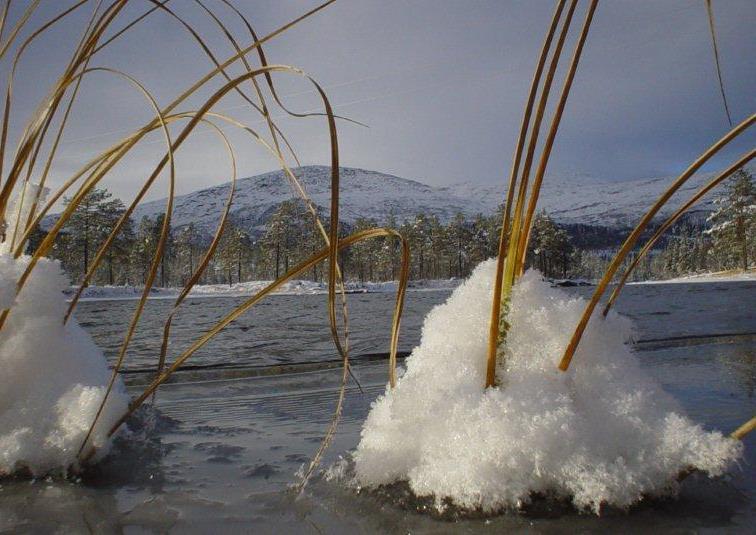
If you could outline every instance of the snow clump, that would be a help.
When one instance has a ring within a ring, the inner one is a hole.
[[[102,400],[111,374],[103,353],[73,318],[63,325],[66,303],[62,291],[70,285],[58,262],[43,258],[38,262],[20,293],[16,296],[16,284],[30,261],[30,256],[13,257],[9,252],[8,243],[0,244],[0,310],[11,309],[0,331],[0,464],[0,477],[22,472],[38,476],[53,473],[64,473],[77,463],[77,454]],[[91,438],[91,444],[98,448],[98,454],[103,455],[109,447],[108,430],[127,409],[128,397],[120,380],[115,385]],[[18,207],[11,207],[9,214],[18,214]],[[12,227],[5,232],[9,239],[13,234]],[[11,224],[15,219],[12,215],[9,219]]]
[[[461,508],[495,512],[525,504],[536,494],[571,500],[577,508],[598,511],[603,504],[626,508],[647,495],[669,495],[677,492],[679,473],[692,467],[718,477],[742,454],[742,444],[717,432],[708,432],[688,419],[676,401],[640,368],[638,359],[625,342],[631,334],[632,322],[613,312],[604,320],[593,317],[567,373],[556,368],[586,302],[549,285],[537,271],[528,271],[513,288],[505,361],[498,364],[499,387],[484,389],[489,321],[495,260],[480,264],[468,280],[445,303],[434,308],[425,320],[421,342],[406,361],[406,370],[394,390],[389,389],[375,401],[362,430],[360,442],[354,455],[356,483],[369,488],[405,480],[417,496],[431,496],[441,511],[449,502]]]

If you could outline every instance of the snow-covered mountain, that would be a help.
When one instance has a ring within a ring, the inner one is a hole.
[[[505,191],[505,177],[499,183],[488,185],[469,182],[443,187],[436,187],[378,172],[352,168],[341,168],[341,220],[350,223],[361,217],[372,218],[383,224],[392,212],[399,222],[412,218],[418,213],[435,214],[445,222],[460,211],[469,217],[493,213],[502,202]],[[672,181],[673,177],[642,179],[618,182],[580,176],[554,177],[545,179],[539,204],[559,222],[618,227],[632,226]],[[238,180],[237,191],[231,213],[236,223],[254,232],[259,232],[280,203],[293,197],[293,192],[282,172],[278,171]],[[191,222],[209,232],[215,227],[227,198],[229,185],[226,184],[175,197],[173,224],[178,228]],[[325,166],[305,166],[294,170],[312,199],[327,215],[330,199],[330,169]],[[713,175],[702,174],[685,185],[662,215],[667,214],[686,199]],[[134,214],[136,222],[144,215],[153,216],[165,210],[165,200],[143,203]],[[693,210],[706,213],[711,210],[712,197],[710,196]]]
[[[434,214],[443,220],[448,220],[459,212],[471,215],[490,212],[488,204],[471,197],[450,192],[445,188],[432,187],[419,182],[373,171],[351,168],[340,168],[340,220],[350,224],[360,217],[371,218],[383,223],[393,212],[398,222],[414,217],[418,213]],[[261,231],[272,214],[283,201],[293,198],[294,194],[289,182],[281,170],[238,180],[231,216],[235,223],[253,231]],[[173,226],[182,226],[192,222],[206,231],[216,226],[228,196],[229,183],[184,195],[174,198]],[[305,166],[293,170],[315,204],[322,208],[325,215],[329,212],[331,190],[330,179],[330,168],[326,166]],[[144,215],[153,216],[165,210],[165,199],[142,204],[134,213],[136,222]]]

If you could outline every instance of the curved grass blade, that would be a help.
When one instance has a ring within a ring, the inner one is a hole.
[[[168,152],[159,163],[148,181],[154,179],[162,170],[166,163],[170,161],[171,171],[171,193],[168,199],[168,205],[159,243],[143,293],[131,322],[112,373],[111,379],[96,416],[78,453],[80,456],[100,416],[109,396],[117,374],[122,364],[126,350],[134,332],[156,274],[159,262],[162,257],[165,239],[170,221],[170,212],[173,201],[173,154],[186,139],[205,115],[217,102],[241,83],[266,71],[288,72],[302,76],[311,82],[321,95],[328,117],[329,130],[331,141],[331,159],[332,163],[331,226],[330,237],[328,307],[331,332],[337,349],[343,357],[346,367],[348,362],[348,355],[339,339],[336,325],[335,302],[335,266],[338,260],[338,186],[339,182],[338,165],[338,146],[334,121],[328,99],[321,87],[315,80],[299,69],[284,65],[275,65],[257,69],[252,72],[241,75],[216,91],[191,118],[170,146]],[[161,123],[165,119],[160,115]],[[50,237],[50,233],[43,242]]]
[[[705,0],[706,4],[708,22],[711,35],[716,69],[718,79],[718,83],[721,94],[724,107],[729,126],[732,128],[733,124],[729,108],[723,81],[718,46],[718,42],[715,27],[713,10],[711,0]]]
[[[79,77],[76,81],[71,96],[68,101],[44,166],[27,219],[23,227],[17,219],[14,229],[14,234],[10,242],[12,247],[14,246],[18,229],[28,229],[36,211],[40,197],[45,187],[47,178],[68,120],[79,91],[83,78]],[[10,98],[12,82],[20,56],[23,51],[34,38],[82,5],[87,0],[83,0],[58,15],[45,25],[33,33],[24,43],[15,57],[12,71],[9,78],[5,110],[3,121],[2,139],[0,141],[0,154],[4,153],[7,131],[7,119],[11,104]],[[31,175],[48,130],[52,123],[55,114],[52,114],[46,118],[45,125],[37,138],[36,145],[27,165],[27,172],[24,182],[28,183],[31,179]],[[77,51],[81,49],[89,32],[93,26],[102,0],[98,0],[88,24],[77,46]],[[88,65],[88,59],[84,64],[84,70]],[[24,203],[23,194],[20,203]],[[0,165],[0,174],[2,173]]]
[[[510,219],[521,158],[526,139],[533,107],[540,80],[556,29],[564,7],[566,0],[559,0],[556,5],[549,29],[542,45],[539,58],[531,84],[512,165],[507,196],[504,209],[503,222],[499,242],[496,272],[489,329],[489,339],[487,361],[486,387],[494,386],[496,379],[495,372],[497,352],[499,345],[499,336],[501,325],[502,293],[505,261],[510,229]]]
[[[109,434],[112,435],[141,404],[197,351],[229,324],[267,296],[274,292],[286,282],[309,270],[315,265],[329,258],[332,252],[329,245],[297,265],[288,272],[274,281],[231,311],[188,348],[130,404],[129,410],[112,426]],[[409,268],[409,248],[403,236],[393,229],[377,228],[353,234],[344,238],[336,244],[340,250],[365,240],[378,237],[395,237],[402,240],[403,245],[402,249],[403,255],[402,264],[405,268]],[[402,308],[405,294],[408,276],[408,269],[402,272],[397,295],[397,303],[393,317],[391,345],[390,367],[395,367]],[[395,371],[390,371],[389,377],[395,376]]]
[[[158,106],[151,94],[134,78],[122,72],[107,68],[98,68],[108,72],[124,76],[128,80],[140,90],[150,103],[158,117],[164,134],[168,152],[166,156],[169,167],[169,193],[167,201],[166,210],[155,252],[144,288],[135,310],[118,354],[117,361],[100,405],[76,456],[78,456],[85,447],[99,419],[114,385],[117,373],[124,359],[130,342],[133,336],[145,305],[146,301],[155,279],[164,251],[170,227],[175,190],[175,174],[174,149],[171,139],[170,133]],[[159,171],[152,175],[146,184],[150,184],[159,175]]]
[[[11,31],[8,37],[4,42],[0,43],[0,60],[4,56],[8,49],[11,45],[20,31],[27,22],[38,6],[41,0],[33,0],[27,7],[21,17]],[[7,12],[8,7],[6,6],[5,12]],[[5,15],[3,18],[3,23],[5,20]]]
[[[566,371],[569,366],[585,329],[598,303],[616,272],[637,241],[641,234],[658,212],[667,202],[671,197],[697,170],[721,149],[756,122],[756,113],[747,118],[710,147],[702,154],[681,174],[659,198],[644,216],[626,240],[610,264],[591,298],[575,330],[559,364],[559,369]]]
[[[566,103],[582,53],[598,0],[592,0],[587,12],[585,20],[568,69],[558,103],[553,116],[551,126],[542,150],[541,156],[534,180],[523,225],[524,233],[521,239],[518,251],[519,276],[523,275],[528,244],[532,230],[533,220],[539,197],[544,176],[553,145],[561,120]]]
[[[602,312],[602,316],[606,316],[624,287],[629,276],[639,263],[648,253],[661,236],[686,212],[700,200],[705,195],[756,156],[756,148],[747,153],[724,171],[711,180],[691,197],[688,201],[679,208],[659,227],[631,262],[614,288]]]

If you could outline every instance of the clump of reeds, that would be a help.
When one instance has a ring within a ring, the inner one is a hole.
[[[526,105],[513,160],[501,232],[490,324],[487,364],[486,387],[496,386],[502,378],[496,377],[497,363],[506,358],[507,317],[512,288],[524,271],[526,254],[539,194],[556,135],[598,1],[590,0],[585,15],[552,117],[547,136],[542,146],[538,165],[531,182],[531,173],[540,131],[556,71],[578,2],[574,0],[558,0],[539,57]],[[572,336],[559,365],[560,370],[567,371],[586,327],[595,309],[623,262],[636,245],[641,235],[678,189],[713,156],[756,122],[756,114],[752,114],[734,127],[698,157],[668,188],[652,206],[629,235],[613,259],[597,286]],[[631,272],[659,238],[690,208],[706,194],[753,158],[756,153],[756,148],[746,152],[725,170],[712,179],[662,223],[629,265],[616,286],[603,311],[605,317]],[[718,49],[711,5],[707,0],[707,7],[719,83],[728,120],[732,126],[720,70]],[[753,429],[756,422],[755,417],[731,434],[735,438],[741,438]]]
[[[29,263],[16,284],[16,294],[20,293],[40,259],[49,254],[58,235],[88,193],[109,176],[113,168],[136,149],[151,132],[161,132],[165,145],[165,153],[149,176],[142,178],[140,189],[97,252],[61,322],[69,321],[82,293],[140,201],[161,176],[168,176],[168,194],[163,222],[144,288],[121,343],[108,387],[77,456],[83,463],[95,454],[89,440],[124,362],[164,254],[171,222],[176,180],[176,152],[202,123],[219,136],[229,155],[231,188],[212,241],[166,317],[160,354],[156,356],[157,373],[151,384],[131,402],[129,409],[110,430],[111,436],[144,401],[202,346],[240,315],[285,283],[320,262],[328,262],[328,318],[335,347],[343,360],[342,387],[331,428],[311,466],[308,476],[330,439],[340,414],[349,372],[349,350],[347,304],[339,264],[339,251],[363,240],[386,237],[402,240],[402,267],[393,318],[390,346],[389,382],[394,385],[399,328],[408,275],[409,251],[406,241],[394,230],[379,228],[339,237],[339,154],[336,116],[322,87],[307,74],[293,66],[268,63],[262,46],[323,9],[335,0],[329,0],[269,34],[259,37],[248,20],[230,0],[221,0],[227,11],[242,22],[246,35],[236,36],[218,13],[200,0],[193,1],[234,48],[235,53],[220,60],[196,29],[181,17],[178,2],[150,0],[151,6],[135,19],[124,20],[123,11],[129,0],[115,0],[108,2],[81,0],[61,10],[35,30],[27,27],[40,1],[31,2],[0,45],[0,60],[15,50],[7,80],[0,141],[0,220],[14,230],[6,238],[15,259],[24,254],[30,235],[65,194],[71,199],[30,255]],[[270,153],[290,182],[294,194],[304,201],[323,240],[323,248],[231,311],[178,356],[171,358],[168,351],[172,318],[207,267],[217,247],[234,200],[236,175],[235,150],[224,131],[230,128],[242,130]],[[94,75],[119,77],[134,87],[142,96],[155,117],[88,161],[43,203],[40,196],[55,162],[82,84]],[[206,74],[161,108],[146,85],[127,73],[108,67],[93,67],[100,52],[116,40],[127,38],[130,29],[153,14],[163,14],[187,31],[213,66]],[[15,152],[11,151],[8,131],[14,103],[13,92],[14,75],[28,46],[53,27],[64,23],[67,16],[88,5],[93,11],[67,64],[59,66],[61,73],[31,116],[23,118],[24,127]],[[290,158],[298,165],[296,153],[273,119],[270,109],[272,104],[295,117],[325,117],[330,141],[331,191],[329,223],[324,225],[305,189],[290,168]],[[271,73],[282,73],[307,79],[321,99],[322,113],[299,113],[288,110],[277,94]],[[266,133],[259,133],[243,122],[213,109],[228,93],[236,93],[264,121]],[[38,185],[28,216],[9,222],[7,209],[14,191],[21,197],[19,205],[24,205],[28,184]],[[6,1],[0,18],[0,37],[6,28],[11,2]],[[191,96],[203,98],[198,108],[181,110]],[[210,82],[223,78],[223,87],[203,96]],[[13,307],[0,311],[0,330],[13,312]],[[242,66],[242,75],[231,75],[228,68]]]
[[[249,35],[237,37],[214,10],[200,0],[193,0],[224,35],[236,52],[221,61],[193,26],[174,9],[182,4],[156,0],[142,15],[121,23],[127,0],[113,0],[106,4],[79,0],[33,30],[26,28],[40,1],[33,0],[0,43],[0,61],[14,51],[12,66],[7,76],[0,141],[0,222],[10,223],[13,233],[6,237],[16,258],[22,255],[33,230],[67,193],[71,200],[36,247],[15,288],[20,293],[39,260],[49,253],[55,239],[85,197],[153,131],[162,133],[166,152],[149,176],[141,178],[141,188],[98,251],[62,321],[69,321],[82,292],[133,211],[160,176],[167,176],[169,190],[163,224],[146,283],[120,347],[108,388],[109,393],[129,352],[129,348],[164,253],[173,210],[177,149],[204,123],[221,138],[229,154],[232,182],[227,202],[209,247],[165,319],[160,355],[156,355],[157,375],[112,427],[110,435],[202,346],[231,322],[283,284],[321,262],[328,261],[328,319],[335,347],[343,360],[342,387],[330,429],[303,481],[311,474],[338,421],[349,374],[349,344],[346,300],[338,261],[341,250],[363,240],[387,236],[402,240],[402,270],[393,318],[390,346],[389,384],[394,387],[398,335],[408,273],[409,251],[406,242],[394,230],[378,228],[343,237],[339,235],[339,153],[336,116],[324,90],[314,79],[293,66],[268,63],[262,46],[331,4],[329,0],[263,37],[257,36],[251,24],[229,0],[221,0],[242,23]],[[234,150],[223,129],[239,128],[270,152],[287,176],[295,193],[303,199],[323,240],[323,248],[232,310],[179,355],[168,357],[172,318],[206,268],[217,247],[233,202],[236,173]],[[508,327],[507,316],[512,289],[524,271],[528,242],[546,169],[598,1],[589,2],[538,159],[536,153],[552,87],[578,5],[578,0],[558,0],[537,62],[514,155],[504,213],[491,315],[485,387],[494,387],[502,378],[496,376],[497,360],[504,359]],[[94,76],[115,76],[131,84],[142,95],[155,117],[81,166],[43,205],[39,196],[55,162],[82,83]],[[156,12],[167,15],[190,34],[214,67],[165,106],[158,105],[146,85],[123,71],[93,65],[99,52],[128,34],[131,28]],[[25,126],[12,152],[8,136],[14,101],[13,86],[15,72],[28,46],[75,11],[92,4],[92,13],[67,64],[60,65],[61,73],[35,111],[22,121]],[[289,167],[289,158],[297,162],[296,153],[273,119],[271,104],[296,117],[321,116],[326,120],[330,142],[331,188],[329,223],[323,224],[312,201]],[[620,266],[650,222],[675,193],[703,164],[756,121],[754,114],[728,132],[683,172],[644,216],[618,252],[595,291],[562,358],[560,369],[566,371],[594,310]],[[276,91],[272,72],[302,77],[311,83],[322,101],[322,113],[306,114],[289,111]],[[213,109],[228,93],[236,93],[265,121],[265,134]],[[643,252],[691,205],[754,155],[751,150],[678,209],[649,241]],[[15,192],[23,197],[30,190],[35,196],[28,218],[7,222],[9,200]],[[79,447],[79,458],[83,463],[95,453],[87,437]],[[7,0],[0,15],[0,37],[6,32],[10,4]],[[203,98],[197,109],[180,109],[193,96]],[[202,97],[209,83],[222,77],[222,87]],[[754,427],[753,419],[733,434],[738,439]],[[0,330],[14,309],[0,311]],[[107,393],[89,430],[90,435],[107,400]],[[243,68],[241,76],[228,73],[231,66]],[[26,188],[27,183],[41,186],[37,189]],[[607,306],[616,299],[621,283]],[[170,126],[180,126],[175,135]]]

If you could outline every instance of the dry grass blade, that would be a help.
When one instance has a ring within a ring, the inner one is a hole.
[[[251,82],[259,99],[260,107],[256,106],[237,89],[248,102],[259,112],[263,115],[268,126],[275,150],[276,155],[282,168],[292,184],[294,190],[304,202],[313,218],[314,223],[324,239],[326,244],[330,243],[329,233],[325,229],[315,206],[301,183],[291,171],[282,154],[278,140],[279,134],[298,165],[299,161],[288,141],[271,119],[263,94],[257,82],[256,77],[252,77]],[[342,355],[345,361],[348,357],[349,337],[349,325],[345,291],[340,270],[337,264],[336,271],[337,281],[342,309],[344,339]],[[229,30],[214,13],[200,0],[195,0],[220,28],[239,55],[248,74],[252,69],[238,43]],[[258,37],[248,20],[233,4],[225,0],[224,2],[243,22],[253,39],[257,41]],[[293,114],[283,106],[278,98],[269,71],[264,75],[277,103],[289,114],[299,117],[305,117],[309,115],[325,115],[323,114]],[[265,56],[261,45],[257,48],[262,67],[268,67]],[[334,341],[339,345],[338,337]],[[341,118],[331,113],[334,118]]]
[[[3,57],[15,39],[15,38],[39,5],[40,0],[33,0],[27,7],[21,17],[11,31],[8,37],[4,42],[0,43],[0,60]],[[8,6],[6,6],[5,13],[7,13]],[[3,24],[5,21],[5,14],[3,17]]]
[[[336,0],[328,0],[253,43],[212,70],[200,79],[162,110],[164,117],[168,117],[171,111],[224,69],[249,52],[267,42],[315,14],[334,2]],[[105,163],[111,154],[115,154],[117,149],[127,152],[143,135],[159,126],[158,121],[153,121],[131,136],[131,138],[117,144],[89,162],[79,173],[67,181],[63,188],[49,200],[45,208],[36,217],[31,226],[36,225],[62,195],[61,193],[91,168]],[[163,5],[167,4],[169,0],[163,2],[147,12],[118,32],[99,47],[95,48],[98,39],[108,24],[102,21],[109,15],[109,22],[123,5],[123,0],[119,0],[110,6],[100,19],[97,32],[92,32],[87,44],[88,49],[93,54],[100,50],[135,24]],[[9,178],[0,191],[0,222],[3,215],[7,201],[14,184]],[[71,80],[58,84],[63,87],[71,83]],[[46,108],[53,108],[52,102]],[[40,109],[44,109],[45,105],[40,105]],[[37,118],[29,122],[36,123]],[[32,126],[26,126],[28,131]],[[2,319],[0,319],[0,329],[2,324]],[[112,165],[108,165],[106,172]],[[56,91],[60,90],[59,86]]]
[[[44,135],[49,118],[55,115],[69,85],[84,73],[75,74],[89,59],[91,50],[107,27],[125,5],[126,0],[116,0],[98,19],[91,32],[87,37],[84,44],[76,50],[70,63],[54,85],[48,96],[44,98],[26,123],[15,154],[11,160],[11,168],[0,192],[0,221],[4,220],[5,212],[10,196],[24,167],[27,163],[41,135]]]
[[[13,160],[13,166],[9,175],[0,192],[0,221],[3,218],[7,203],[16,181],[21,165],[27,158],[35,138],[46,116],[54,113],[62,96],[61,87],[69,84],[74,73],[83,62],[91,55],[104,31],[126,4],[126,0],[115,0],[103,14],[88,39],[86,45],[81,49],[69,68],[51,93],[50,97],[41,104],[28,122],[16,155]],[[192,95],[214,77],[247,53],[279,35],[333,3],[336,0],[329,0],[282,26],[248,46],[239,53],[230,57],[220,65],[213,69],[183,92],[162,110],[162,116],[168,116],[182,102]],[[153,120],[153,127],[157,124]]]
[[[222,66],[210,48],[193,27],[171,9],[164,6],[167,2],[159,2],[155,0],[148,0],[155,4],[154,9],[163,11],[174,19],[186,30],[200,46],[204,52],[226,80],[230,82],[232,78]],[[235,92],[258,112],[264,116],[273,132],[274,144],[278,145],[276,136],[280,136],[295,161],[299,162],[296,154],[287,139],[270,117],[265,106],[262,94],[257,86],[257,81],[253,77],[251,82],[256,89],[261,105],[255,104],[245,92],[239,87],[235,87]],[[241,52],[241,49],[224,24],[203,4],[199,0],[195,0],[221,28],[232,43],[237,52]],[[251,72],[251,68],[242,54],[241,59],[246,68],[247,72]],[[139,18],[135,23],[148,15],[151,10]]]
[[[230,312],[188,348],[157,378],[131,403],[129,411],[116,422],[111,429],[110,434],[114,433],[137,408],[163,383],[199,349],[215,336],[229,324],[267,296],[274,292],[286,282],[300,275],[319,263],[329,258],[331,251],[331,246],[322,249],[290,270]],[[397,295],[397,303],[393,317],[392,330],[392,349],[394,353],[390,358],[390,363],[395,366],[398,334],[400,326],[401,314],[408,276],[409,258],[409,249],[404,238],[396,231],[392,229],[376,228],[353,234],[340,240],[336,245],[340,250],[365,240],[380,237],[394,237],[402,240],[403,245],[402,250],[403,254],[402,263],[403,269]]]
[[[100,44],[92,51],[92,55],[94,55],[124,34],[133,27],[163,6],[169,3],[172,0],[153,1],[155,5],[133,20]]]
[[[214,69],[210,71],[184,91],[163,109],[163,114],[167,115],[173,111],[176,107],[192,95],[200,88],[223,70],[251,51],[260,47],[265,43],[280,35],[294,26],[317,13],[336,1],[337,0],[328,0],[309,11],[254,42],[229,58]]]
[[[523,225],[524,233],[521,239],[518,251],[519,267],[518,272],[521,276],[524,270],[526,253],[532,229],[533,220],[543,180],[553,145],[561,120],[566,103],[582,53],[583,49],[598,1],[592,0],[587,12],[585,20],[572,57],[557,106],[555,110],[550,129],[543,147],[541,156],[534,180]]]
[[[749,433],[756,429],[756,415],[750,419],[733,432],[730,436],[735,439],[741,440]]]
[[[28,229],[35,213],[51,167],[59,146],[61,139],[80,89],[83,77],[79,77],[76,81],[46,160],[26,222],[22,226],[18,217],[14,229],[14,234],[10,242],[13,248],[19,229]],[[17,65],[24,50],[35,38],[86,2],[86,0],[82,0],[59,14],[32,34],[22,45],[16,55],[8,84],[3,122],[2,138],[0,142],[0,154],[4,153],[7,131],[7,123],[11,102],[11,87]],[[31,179],[32,172],[36,161],[43,144],[48,129],[52,123],[54,115],[50,115],[38,137],[35,148],[29,160],[25,182],[28,183]],[[102,0],[98,0],[77,47],[77,51],[80,50],[93,26]],[[20,204],[24,205],[24,197],[22,193]],[[88,64],[88,59],[84,64],[84,70]]]
[[[318,112],[300,113],[291,111],[281,100],[277,92],[271,76],[268,72],[265,76],[267,84],[276,104],[286,113],[293,117],[301,118],[321,116],[325,116],[327,114]],[[220,0],[227,6],[240,18],[254,40],[258,40],[257,34],[248,20],[236,7],[233,3],[228,0]],[[256,48],[261,66],[267,66],[268,64],[262,45]],[[344,116],[334,115],[335,118],[349,122],[360,126],[367,127],[367,125]],[[246,63],[245,55],[241,55],[241,59]],[[242,51],[237,48],[237,53]],[[194,1],[201,2],[199,0]]]
[[[559,368],[563,371],[567,370],[585,329],[597,305],[621,264],[632,249],[642,233],[658,212],[678,189],[704,164],[721,149],[756,122],[756,113],[746,119],[730,131],[695,160],[672,184],[660,197],[643,217],[624,243],[610,264],[598,285],[582,316],[559,364]]]
[[[131,217],[134,211],[152,185],[157,176],[156,174],[146,181],[136,196],[120,217],[109,234],[100,246],[88,270],[85,274],[71,300],[64,318],[64,323],[68,321],[78,303],[83,292],[99,267],[112,244],[126,223]],[[232,192],[236,177],[236,169],[233,151],[226,136],[210,121],[203,118],[202,122],[208,125],[218,133],[231,155],[232,165]],[[165,123],[169,124],[177,120],[193,117],[193,113],[184,113],[165,118]]]
[[[170,224],[170,217],[173,201],[174,176],[173,169],[173,154],[187,138],[213,106],[229,92],[245,81],[267,71],[289,72],[303,76],[315,86],[322,98],[328,118],[331,147],[332,175],[331,237],[329,260],[329,290],[328,294],[329,318],[333,338],[339,353],[343,356],[346,368],[348,356],[339,339],[336,325],[335,298],[336,265],[338,257],[337,243],[338,239],[338,148],[335,125],[328,99],[319,84],[304,72],[291,66],[275,65],[257,69],[249,73],[244,74],[229,82],[215,92],[190,119],[188,123],[170,145],[168,152],[156,167],[148,181],[148,184],[157,177],[168,161],[171,167],[170,182],[170,193],[156,253],[141,297],[131,321],[112,373],[111,379],[96,416],[78,453],[80,456],[101,414],[120,368],[130,341],[134,333],[156,275]],[[49,240],[50,232],[43,241]],[[165,121],[160,114],[160,123]]]
[[[260,88],[256,78],[252,78],[251,83],[258,98],[259,106],[255,105],[250,102],[263,116],[268,126],[273,144],[280,158],[284,158],[283,157],[278,140],[279,135],[298,166],[300,162],[292,146],[286,137],[273,121],[266,103],[264,95]],[[237,53],[241,52],[241,47],[226,25],[224,25],[217,15],[200,0],[194,0],[211,18],[220,28]],[[241,55],[241,60],[246,72],[251,72],[252,68],[245,55]],[[245,17],[233,8],[238,15],[250,30],[251,26]],[[254,40],[258,39],[252,30],[252,36]],[[259,51],[263,48],[259,46]]]
[[[7,17],[11,3],[11,0],[6,0],[1,14],[0,15],[0,43],[6,26],[7,21]]]
[[[661,236],[686,212],[700,200],[705,195],[756,156],[756,149],[748,152],[737,161],[710,181],[698,191],[684,204],[679,208],[657,229],[653,235],[642,248],[627,268],[613,290],[602,312],[603,316],[607,315],[610,309],[619,296],[630,275],[640,262],[648,253]]]
[[[532,81],[513,160],[499,243],[496,274],[489,331],[486,387],[493,386],[495,382],[495,370],[497,351],[499,344],[504,267],[508,242],[510,218],[521,158],[526,139],[533,107],[540,80],[556,29],[564,7],[566,0],[558,0],[549,29],[542,45],[539,58]]]
[[[389,384],[392,389],[396,386],[396,371],[399,331],[410,267],[410,254],[408,242],[402,238],[402,261],[400,275],[400,283],[398,289],[396,303],[392,319],[392,327],[389,362]],[[323,455],[330,445],[341,417],[346,391],[347,373],[350,369],[348,362],[344,364],[336,408],[330,425],[319,448],[305,471],[297,488],[297,493],[301,493],[304,489],[315,470],[319,465]]]
[[[520,260],[518,253],[522,233],[526,231],[523,225],[523,217],[531,169],[538,141],[541,126],[550,94],[553,81],[562,53],[563,48],[577,4],[577,0],[572,0],[562,25],[547,73],[536,111],[534,121],[519,183],[519,189],[515,204],[507,256],[505,265],[503,286],[504,299],[508,299],[515,279],[519,271]]]
[[[220,128],[210,121],[205,120],[206,124],[212,125],[224,142],[231,160],[232,172],[232,178],[228,196],[217,228],[212,240],[199,264],[188,280],[175,302],[164,324],[163,335],[157,369],[158,377],[162,372],[165,364],[172,321],[175,314],[186,297],[205,271],[219,244],[228,220],[229,213],[233,202],[236,186],[237,175],[236,160],[233,149],[228,139]]]
[[[538,140],[538,136],[550,93],[553,79],[562,55],[563,48],[577,3],[573,0],[569,7],[550,62],[537,108],[519,183],[511,225],[503,227],[499,248],[499,255],[495,285],[494,309],[489,328],[489,338],[486,386],[493,386],[496,382],[495,372],[497,359],[503,358],[503,348],[509,326],[506,319],[508,313],[510,294],[516,279],[522,274],[528,237],[532,223],[532,216],[528,218],[524,212],[526,204],[530,172]],[[552,121],[548,139],[540,160],[536,181],[532,188],[528,210],[535,209],[546,166],[566,101],[591,23],[598,0],[593,0],[589,6],[581,32],[563,86],[559,102]],[[511,197],[505,212],[505,220],[507,223],[511,204]],[[510,198],[512,189],[517,180],[510,180]],[[519,143],[515,156],[520,155],[522,149]],[[533,104],[529,100],[525,115]],[[506,257],[502,259],[502,253],[506,249]],[[553,23],[550,34],[556,29]],[[517,156],[514,161],[519,164]]]
[[[7,80],[2,123],[2,129],[0,133],[0,177],[3,171],[12,101],[12,96],[13,84],[17,68],[22,57],[29,45],[33,42],[41,35],[61,20],[84,4],[88,0],[82,0],[67,9],[61,12],[38,28],[28,37],[24,41],[19,47],[15,55],[10,72]],[[94,20],[95,11],[85,34],[89,31]],[[41,138],[37,145],[41,145]],[[31,173],[31,165],[28,172]]]
[[[725,111],[729,126],[732,128],[733,124],[725,92],[721,69],[717,37],[715,27],[713,10],[711,0],[706,0],[707,15],[712,41],[713,50],[719,86]]]
[[[87,443],[103,411],[116,380],[118,371],[122,365],[130,342],[134,334],[150,291],[156,277],[170,229],[170,223],[175,192],[175,174],[174,149],[167,125],[154,98],[139,82],[132,77],[116,70],[104,68],[97,68],[102,70],[123,76],[139,89],[150,103],[157,116],[163,132],[168,150],[166,156],[169,167],[169,192],[165,215],[154,255],[143,291],[133,315],[120,349],[115,366],[99,407],[77,454],[80,455]],[[159,175],[159,170],[155,171],[146,184],[151,185],[152,181]],[[82,285],[78,291],[81,292]]]

